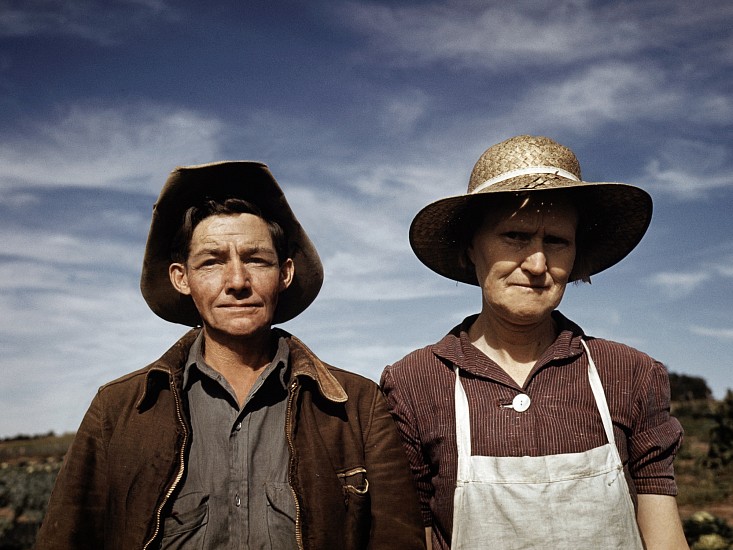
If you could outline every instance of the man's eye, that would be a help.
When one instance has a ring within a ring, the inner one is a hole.
[[[267,266],[272,265],[273,262],[270,259],[261,257],[252,257],[244,260],[245,263],[252,265],[263,266]]]

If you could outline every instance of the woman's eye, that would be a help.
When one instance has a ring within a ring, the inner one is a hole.
[[[511,231],[504,233],[504,236],[510,240],[523,241],[525,241],[529,239],[528,235],[525,233],[514,231]]]
[[[567,239],[562,237],[549,235],[544,238],[546,239],[545,240],[546,244],[557,245],[567,245],[571,242]]]

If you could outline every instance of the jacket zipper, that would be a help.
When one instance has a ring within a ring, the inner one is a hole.
[[[158,536],[160,529],[161,518],[162,510],[182,478],[185,467],[185,450],[188,436],[188,432],[181,412],[180,401],[175,385],[174,381],[171,377],[170,382],[171,390],[175,401],[177,418],[183,430],[183,441],[180,449],[179,464],[179,470],[171,486],[166,493],[163,500],[156,511],[155,520],[155,529],[153,535],[143,546],[143,550],[146,550]]]
[[[295,533],[297,546],[299,550],[304,550],[301,526],[301,515],[300,504],[297,495],[293,486],[293,465],[295,454],[294,444],[292,438],[292,407],[298,385],[297,380],[293,380],[290,386],[290,391],[288,399],[286,417],[286,435],[290,453],[290,481],[289,486],[294,499],[296,515],[295,520]]]

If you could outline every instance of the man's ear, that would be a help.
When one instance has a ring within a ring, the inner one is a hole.
[[[188,283],[186,268],[184,264],[180,263],[172,263],[169,267],[169,278],[174,288],[180,293],[184,295],[190,295],[191,293]]]
[[[281,293],[288,288],[292,282],[294,277],[295,269],[293,259],[289,258],[280,265],[280,284],[279,289]]]

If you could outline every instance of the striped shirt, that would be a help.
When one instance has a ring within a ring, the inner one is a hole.
[[[419,494],[425,525],[434,527],[433,548],[450,548],[457,463],[454,390],[455,366],[459,367],[462,384],[468,397],[471,422],[471,446],[474,456],[539,456],[586,451],[607,443],[601,420],[587,377],[588,360],[581,343],[581,336],[586,340],[603,384],[612,418],[617,446],[626,471],[632,493],[676,495],[673,467],[673,458],[681,442],[683,428],[669,413],[669,381],[665,366],[644,354],[623,344],[583,336],[582,329],[555,311],[553,317],[558,327],[558,336],[538,361],[522,387],[495,363],[470,343],[467,333],[476,316],[468,318],[436,344],[415,351],[383,371],[381,383],[405,447]],[[531,404],[523,413],[508,407],[520,392],[530,396]]]

